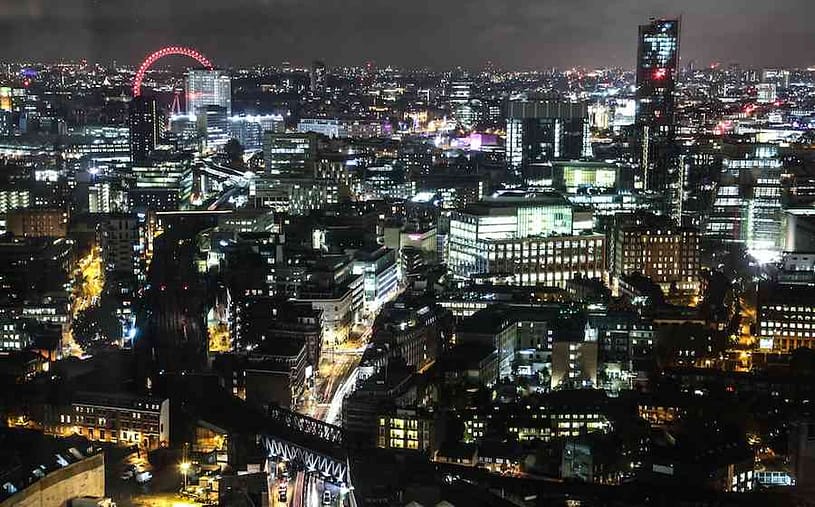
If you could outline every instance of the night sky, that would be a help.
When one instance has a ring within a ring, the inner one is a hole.
[[[92,61],[136,63],[146,54],[168,43],[196,46],[218,65],[277,64],[284,59],[301,65],[319,57],[330,66],[362,63],[367,60],[410,67],[450,68],[457,65],[480,68],[489,60],[505,69],[537,69],[549,66],[633,66],[636,50],[636,27],[650,16],[683,16],[682,57],[684,64],[693,58],[700,64],[737,61],[750,66],[807,66],[815,64],[814,0],[309,0],[0,0],[0,60],[28,58],[49,61],[64,58],[87,58]]]

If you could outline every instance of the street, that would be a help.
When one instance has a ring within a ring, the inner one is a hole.
[[[98,302],[104,288],[104,273],[101,252],[99,246],[94,246],[89,253],[78,261],[76,270],[74,272],[73,288],[71,306],[71,320],[76,319],[79,314]],[[78,357],[83,356],[83,351],[73,338],[73,333],[70,328],[63,338],[63,355]]]
[[[354,352],[350,353],[330,353],[328,358],[322,360],[319,370],[320,374],[314,387],[313,399],[303,408],[306,415],[335,424],[337,423],[339,411],[341,410],[342,398],[349,392],[348,388],[354,384],[347,382],[357,367],[361,358],[361,353]],[[326,417],[334,406],[334,415],[330,420]]]
[[[275,491],[270,491],[270,504],[274,507],[308,507],[337,506],[342,505],[344,501],[343,494],[340,487],[323,480],[315,473],[308,473],[301,471],[296,473],[291,480],[279,479],[273,482]],[[331,497],[331,502],[326,502],[326,491]],[[281,496],[281,487],[286,491],[285,496]]]

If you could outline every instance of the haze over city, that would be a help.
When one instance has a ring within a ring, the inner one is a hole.
[[[136,2],[124,0],[6,0],[0,4],[0,24],[5,57],[49,61],[86,58],[92,61],[115,61],[133,64],[144,56],[148,48],[171,44],[196,46],[226,66],[271,64],[286,60],[304,65],[316,57],[337,65],[353,65],[373,60],[383,65],[438,68],[482,67],[489,61],[505,69],[522,70],[552,67],[633,67],[635,57],[629,28],[652,16],[682,16],[684,23],[682,61],[741,63],[745,65],[807,67],[815,64],[815,45],[808,22],[815,14],[815,6],[809,0],[781,0],[769,3],[744,0],[614,0],[523,0],[508,2],[469,0],[390,2],[379,0],[324,1],[320,0],[186,0],[174,1],[152,0]]]

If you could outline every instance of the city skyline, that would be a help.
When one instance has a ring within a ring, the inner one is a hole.
[[[815,45],[807,25],[812,0],[750,3],[745,0],[628,0],[419,1],[390,4],[373,0],[216,0],[126,3],[121,0],[0,0],[5,45],[0,72],[0,408],[0,505],[69,505],[73,507],[273,507],[655,505],[815,505],[815,151]]]
[[[85,0],[70,3],[39,0],[24,5],[4,5],[0,12],[6,58],[48,61],[86,58],[90,61],[136,64],[150,49],[171,43],[196,47],[225,65],[274,64],[286,59],[300,65],[319,57],[331,67],[356,64],[371,60],[403,67],[448,68],[458,66],[480,69],[489,61],[502,68],[518,70],[553,67],[633,67],[636,55],[632,48],[631,28],[653,17],[683,17],[682,66],[693,60],[704,66],[712,62],[737,62],[750,66],[809,67],[815,60],[808,56],[815,51],[815,41],[808,37],[806,20],[815,10],[815,6],[804,0],[786,0],[772,4],[748,4],[741,0],[725,0],[714,4],[695,0],[650,2],[645,6],[633,0],[610,3],[588,0],[577,2],[519,2],[511,6],[478,0],[474,2],[387,4],[380,2],[347,2],[325,5],[306,0],[247,0],[225,4],[209,0],[198,2],[104,2]],[[750,44],[750,35],[762,35],[762,45]]]

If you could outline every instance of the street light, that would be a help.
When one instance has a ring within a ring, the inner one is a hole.
[[[183,488],[185,492],[187,488],[187,479],[188,473],[191,467],[191,463],[189,462],[183,462],[178,465],[183,476]]]

